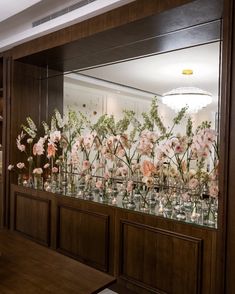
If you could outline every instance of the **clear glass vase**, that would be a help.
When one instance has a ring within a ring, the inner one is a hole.
[[[20,173],[18,174],[17,183],[20,187],[21,186],[23,185],[23,175]]]
[[[43,190],[43,177],[40,175],[36,175],[38,176],[34,176],[34,188],[39,190]]]

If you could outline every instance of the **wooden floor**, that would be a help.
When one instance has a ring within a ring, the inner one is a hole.
[[[87,266],[67,257],[24,238],[16,233],[0,230],[0,293],[3,294],[36,294],[40,293],[45,294],[49,293],[58,294],[83,294],[96,293],[116,280],[112,277]]]

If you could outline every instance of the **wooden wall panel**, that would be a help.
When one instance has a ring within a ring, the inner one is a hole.
[[[35,240],[39,242],[48,246],[50,245],[50,200],[37,197],[31,196],[27,194],[16,193],[14,201],[14,221],[13,225],[15,230],[26,235]]]
[[[25,56],[51,48],[59,46],[106,30],[111,29],[142,18],[179,6],[192,1],[193,0],[167,0],[163,1],[159,0],[138,0],[129,4],[92,18],[44,36],[15,47],[12,52],[13,58],[16,59]]]
[[[103,271],[108,271],[109,243],[109,216],[104,214],[87,211],[64,206],[59,206],[58,229],[58,249],[94,267]]]
[[[200,277],[201,265],[201,250],[202,240],[168,231],[163,230],[127,221],[121,221],[122,230],[121,237],[122,250],[120,259],[121,267],[120,273],[122,277],[135,283],[143,288],[158,292],[177,294],[189,293],[194,294],[201,293]]]

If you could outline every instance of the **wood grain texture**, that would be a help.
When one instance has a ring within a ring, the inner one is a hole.
[[[119,258],[117,264],[119,271],[119,280],[120,282],[138,293],[167,293],[171,294],[180,293],[201,293],[210,294],[214,293],[215,273],[213,268],[216,255],[216,230],[211,230],[207,228],[186,224],[159,217],[152,216],[139,213],[133,213],[119,209],[117,213],[116,224],[117,237]]]
[[[13,225],[15,230],[22,233],[39,242],[48,246],[50,245],[50,200],[32,196],[27,194],[16,193],[14,201],[14,221]]]
[[[109,216],[100,213],[83,210],[79,210],[71,207],[59,206],[58,211],[59,215],[58,219],[59,223],[58,237],[58,249],[100,270],[108,272],[109,243]]]
[[[223,42],[223,61],[222,66],[221,117],[221,149],[220,186],[221,192],[219,217],[218,264],[217,281],[218,279],[218,289],[217,293],[222,293],[231,294],[235,292],[235,285],[234,281],[235,269],[235,230],[234,232],[235,218],[234,210],[235,204],[235,183],[234,179],[235,173],[235,154],[234,150],[235,146],[235,135],[234,131],[235,123],[235,49],[235,10],[234,1],[226,0],[224,2]]]
[[[35,198],[35,202],[26,203],[35,211],[35,203],[39,212],[41,205],[36,199],[51,200],[51,221],[50,232],[53,245],[52,248],[102,270],[107,271],[117,277],[121,285],[140,294],[149,293],[162,293],[175,294],[180,293],[215,294],[215,271],[214,267],[216,258],[216,242],[217,230],[180,222],[160,217],[131,211],[98,203],[26,188],[12,185],[12,196],[26,194],[31,199]],[[27,226],[28,215],[21,213],[21,222]],[[40,218],[45,219],[45,212],[41,212]],[[39,224],[33,221],[36,232]],[[12,203],[12,210],[16,207]]]
[[[11,294],[20,294],[24,293],[33,294],[69,294],[86,294],[97,293],[104,288],[108,286],[115,281],[115,278],[91,268],[78,262],[49,249],[48,249],[22,237],[15,233],[7,231],[0,231],[0,250],[1,254],[0,259],[0,293]]]
[[[92,18],[66,28],[28,42],[24,44],[15,47],[12,52],[13,58],[15,59],[48,49],[62,45],[97,33],[123,25],[152,15],[182,5],[186,3],[191,2],[191,0],[167,0],[163,1],[157,0],[138,0],[129,4]]]
[[[194,1],[186,5],[174,8],[168,11],[135,21],[130,23],[97,33],[69,43],[33,54],[20,59],[23,62],[32,64],[47,68],[47,67],[64,72],[83,69],[120,61],[132,58],[136,58],[150,54],[157,54],[215,41],[220,39],[220,16],[221,18],[220,0],[209,1],[203,2],[205,9],[204,14],[200,13],[200,1]],[[206,13],[207,10],[211,12]]]
[[[120,271],[121,277],[127,280],[131,280],[138,285],[151,290],[167,293],[181,294],[194,293],[201,293],[200,277],[201,267],[201,250],[202,240],[173,232],[167,231],[128,221],[121,221],[121,241],[122,245],[121,260],[121,267]]]

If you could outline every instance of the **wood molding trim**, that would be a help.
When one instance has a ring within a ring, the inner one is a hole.
[[[169,230],[165,230],[134,222],[121,219],[120,222],[120,249],[120,278],[130,282],[148,291],[155,293],[193,293],[197,294],[201,293],[202,253],[202,239],[177,233]],[[149,264],[156,264],[152,268],[152,272],[147,271],[151,279],[144,274]],[[161,267],[164,272],[168,271],[168,275],[164,277],[161,274]],[[171,267],[167,269],[169,267],[168,258],[171,259]],[[177,276],[181,278],[177,285]],[[150,253],[152,261],[149,259]],[[172,274],[175,276],[172,280]],[[133,243],[136,246],[133,248]],[[172,284],[174,279],[174,285]],[[137,278],[139,275],[140,279]]]
[[[36,241],[46,246],[50,246],[50,222],[51,206],[51,202],[49,199],[45,199],[37,196],[21,193],[15,193],[14,196],[12,229],[27,236]]]
[[[109,270],[109,254],[110,250],[109,237],[109,226],[110,220],[109,215],[77,208],[66,205],[62,205],[58,204],[57,208],[58,212],[57,217],[58,221],[57,232],[57,250],[73,257],[107,273]],[[69,228],[70,234],[66,235]],[[85,234],[82,230],[87,229]],[[98,231],[100,235],[96,235]]]
[[[157,0],[137,0],[133,2],[92,18],[63,29],[57,31],[25,43],[14,48],[13,47],[12,53],[13,59],[15,59],[32,54],[68,43],[110,29],[114,28],[145,17],[185,4],[193,0],[163,0],[165,1]]]

